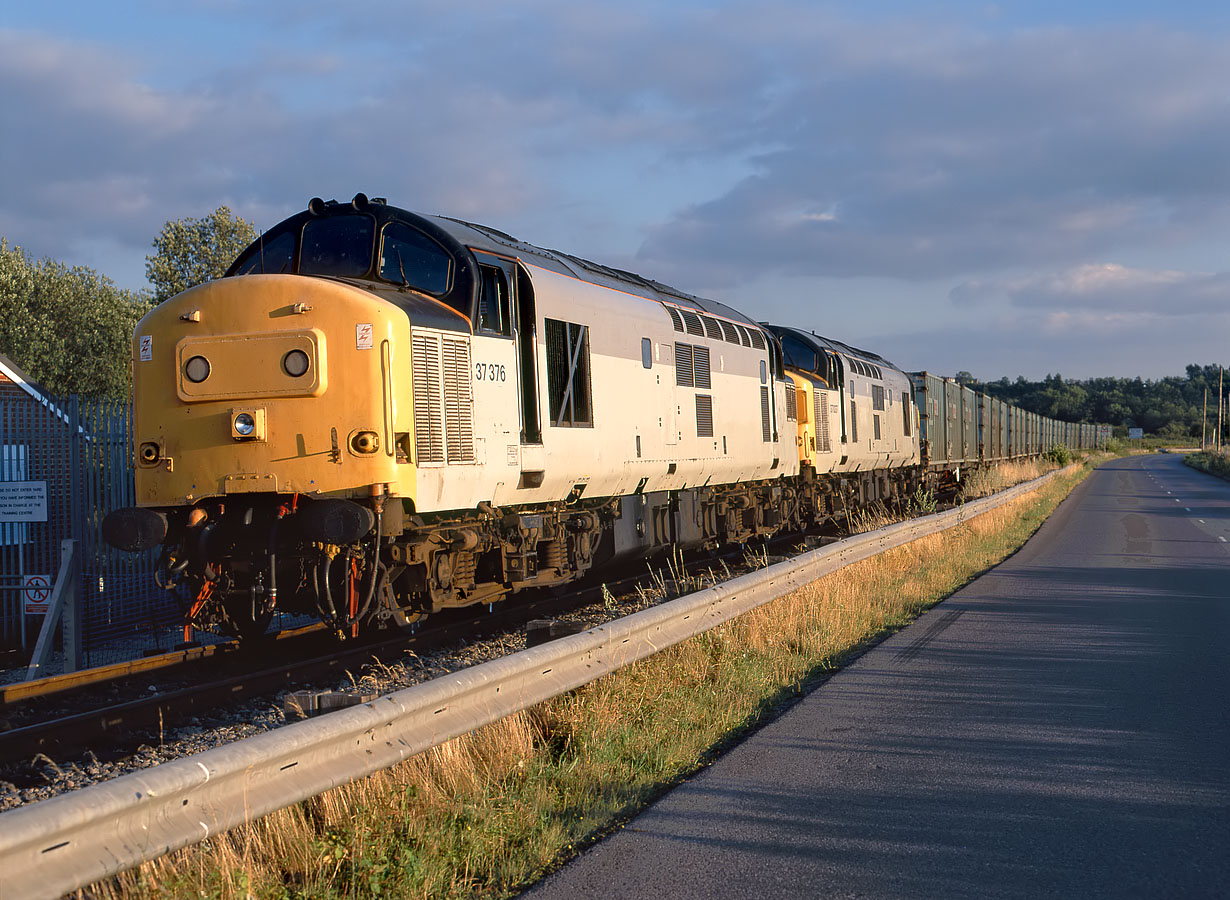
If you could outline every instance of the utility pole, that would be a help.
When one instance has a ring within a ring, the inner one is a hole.
[[[1218,414],[1217,433],[1215,442],[1216,452],[1221,453],[1222,425],[1223,399],[1223,387],[1224,367],[1219,366]]]
[[[1207,409],[1208,389],[1206,384],[1204,392],[1204,399],[1202,413],[1202,433],[1201,452],[1206,451],[1207,417]]]

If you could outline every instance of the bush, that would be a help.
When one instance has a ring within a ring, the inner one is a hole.
[[[1046,458],[1057,465],[1064,466],[1068,465],[1072,460],[1072,454],[1067,448],[1058,444],[1054,444],[1045,454]]]
[[[1230,455],[1223,453],[1217,453],[1209,451],[1186,455],[1183,460],[1189,466],[1226,479],[1230,479]]]

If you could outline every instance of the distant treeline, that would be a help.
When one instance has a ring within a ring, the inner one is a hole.
[[[1040,415],[1066,421],[1114,425],[1116,436],[1126,436],[1128,428],[1139,427],[1147,433],[1170,437],[1200,437],[1206,388],[1208,392],[1209,435],[1216,428],[1219,366],[1189,364],[1184,377],[1172,376],[1156,380],[1104,377],[1080,381],[1066,380],[1059,374],[1049,375],[1041,382],[1029,381],[1019,376],[1014,382],[1005,377],[993,382],[978,382],[969,372],[958,372],[956,380]],[[1229,376],[1223,384],[1223,394],[1230,394]]]
[[[167,222],[152,244],[155,252],[145,258],[150,289],[137,292],[118,288],[109,278],[86,266],[71,266],[49,258],[34,259],[0,235],[0,351],[42,387],[54,393],[94,396],[127,397],[131,383],[131,345],[134,328],[141,317],[159,302],[190,287],[221,276],[236,256],[258,236],[254,226],[223,207],[201,220],[191,218]]]

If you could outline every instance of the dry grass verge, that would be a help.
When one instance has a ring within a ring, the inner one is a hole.
[[[962,502],[981,498],[1033,479],[1056,469],[1059,465],[1045,458],[1004,462],[975,470],[967,476],[961,486],[960,497]],[[855,534],[871,532],[906,519],[935,512],[937,508],[936,498],[929,492],[920,487],[913,495],[906,498],[900,510],[891,510],[879,501],[854,512],[849,519],[849,531]]]
[[[590,685],[431,750],[399,766],[146,865],[82,893],[92,898],[501,897],[513,894],[624,820],[818,683],[853,654],[898,629],[969,580],[1016,550],[1089,469],[1062,474],[1039,491],[954,528],[851,566],[735,620]]]
[[[974,499],[990,495],[1019,483],[1036,478],[1061,466],[1045,457],[1035,459],[1007,462],[976,471],[970,475],[963,486],[962,495],[966,500]]]

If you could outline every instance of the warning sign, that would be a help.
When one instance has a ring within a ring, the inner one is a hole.
[[[12,481],[0,483],[0,522],[47,522],[47,483],[43,481]]]
[[[25,575],[23,579],[24,611],[26,615],[42,615],[47,612],[51,597],[51,581],[49,575]]]
[[[356,348],[361,350],[366,349],[373,349],[374,341],[373,325],[370,323],[360,323],[356,325]]]

